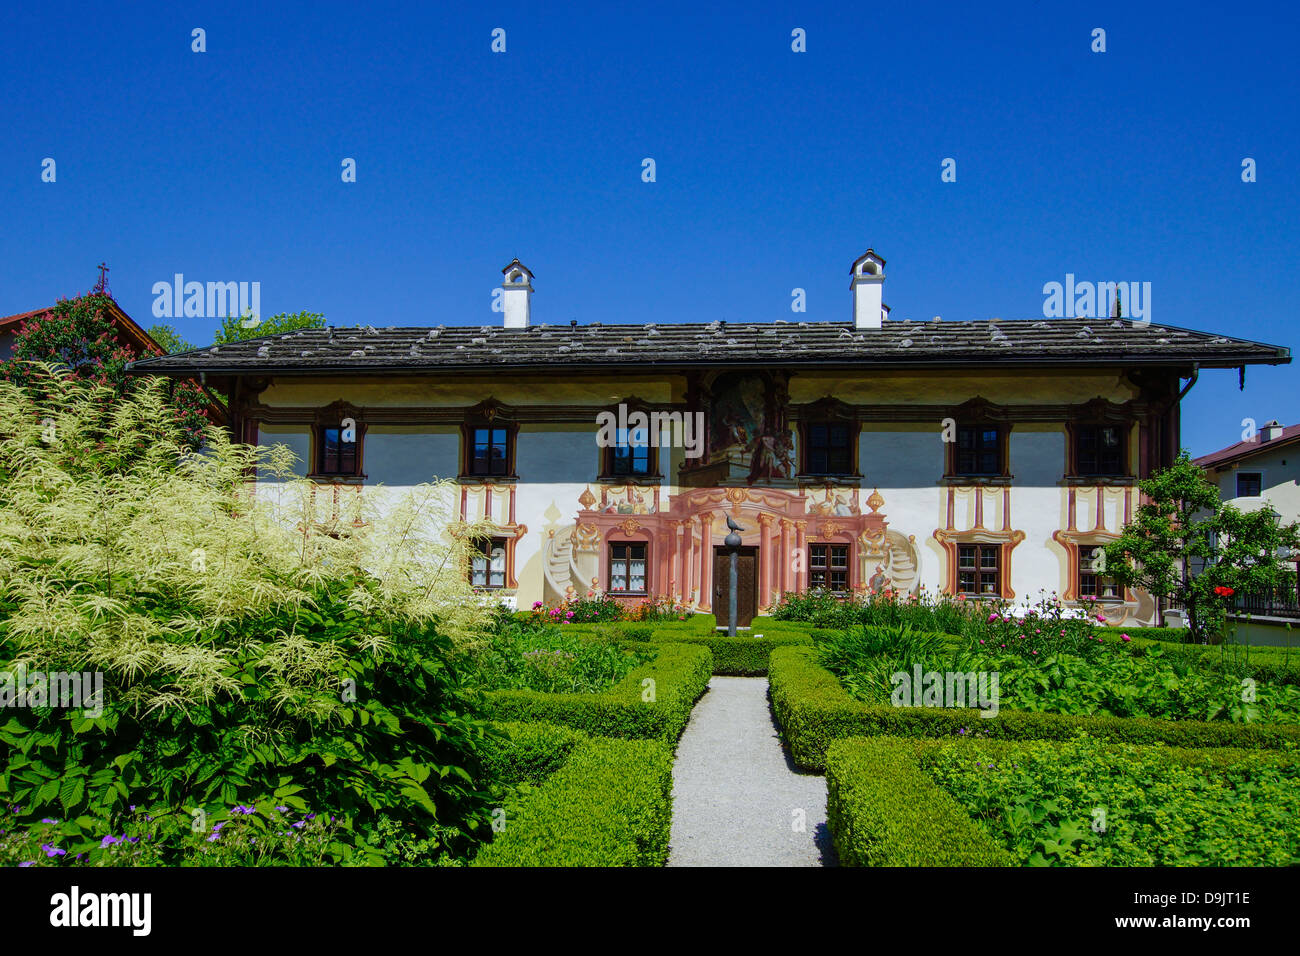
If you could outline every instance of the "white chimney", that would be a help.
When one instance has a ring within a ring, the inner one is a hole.
[[[869,249],[854,262],[851,269],[852,279],[851,283],[854,299],[853,305],[855,325],[857,329],[881,329],[885,311],[882,300],[885,261]]]
[[[1282,437],[1283,431],[1283,426],[1275,419],[1268,422],[1263,426],[1264,438],[1265,441],[1273,441]]]
[[[528,328],[530,321],[530,300],[533,289],[531,282],[533,275],[516,257],[502,271],[504,276],[502,296],[505,328]]]

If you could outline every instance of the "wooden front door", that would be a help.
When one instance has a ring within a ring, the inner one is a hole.
[[[737,627],[748,626],[757,612],[757,572],[758,556],[756,547],[742,547],[737,550],[737,574],[738,580],[737,603]],[[713,570],[713,596],[712,605],[718,626],[729,627],[729,603],[730,551],[724,547],[715,547]]]

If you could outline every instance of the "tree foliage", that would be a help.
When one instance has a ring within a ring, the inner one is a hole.
[[[128,361],[163,353],[154,349],[144,354],[121,342],[111,314],[112,300],[106,293],[93,291],[81,296],[60,300],[53,309],[23,322],[14,340],[12,358],[0,363],[0,378],[30,390],[38,390],[51,382],[40,367],[43,362],[64,368],[77,378],[107,388],[111,394],[110,402],[132,393],[139,381],[125,372]],[[210,400],[197,383],[185,380],[171,380],[163,384],[161,394],[173,420],[180,428],[189,447],[196,447],[208,419]]]
[[[323,314],[301,311],[296,313],[280,313],[266,319],[255,325],[247,326],[243,323],[251,320],[232,317],[224,319],[213,344],[221,345],[250,339],[282,334],[306,328],[324,328],[325,322]]]
[[[149,327],[146,333],[161,347],[163,354],[174,354],[192,350],[197,347],[183,338],[172,326],[163,324],[156,324]]]
[[[1265,510],[1245,511],[1221,500],[1218,490],[1183,451],[1173,465],[1138,484],[1145,499],[1120,537],[1105,548],[1106,572],[1123,585],[1142,587],[1155,597],[1180,599],[1186,611],[1193,639],[1200,643],[1220,634],[1235,593],[1268,592],[1282,580],[1283,567],[1278,554],[1300,546],[1300,525],[1281,525]]]

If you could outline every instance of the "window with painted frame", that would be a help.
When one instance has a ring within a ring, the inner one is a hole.
[[[647,593],[647,544],[643,542],[628,542],[624,543],[610,543],[609,548],[609,577],[608,592],[617,595],[643,595]]]
[[[810,544],[809,549],[809,587],[839,593],[846,593],[849,589],[850,547],[846,544]]]
[[[474,551],[471,555],[470,568],[470,583],[472,587],[486,589],[500,589],[506,587],[506,571],[507,543],[505,538],[484,538],[473,542]]]
[[[1078,594],[1081,599],[1093,599],[1099,601],[1123,601],[1123,596],[1119,586],[1113,578],[1105,573],[1105,558],[1104,545],[1078,545]]]
[[[957,573],[957,591],[962,594],[984,597],[1001,597],[1002,545],[978,543],[974,544],[958,544],[957,549],[958,564]]]

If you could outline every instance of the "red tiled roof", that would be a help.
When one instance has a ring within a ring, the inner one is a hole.
[[[111,316],[122,337],[138,350],[147,354],[157,343],[110,297],[110,310]],[[17,332],[23,321],[41,316],[53,310],[52,306],[0,318],[0,334]]]
[[[1246,458],[1258,453],[1264,452],[1300,439],[1300,424],[1284,427],[1280,436],[1271,440],[1266,440],[1266,429],[1259,430],[1254,441],[1241,441],[1225,448],[1194,459],[1195,464],[1206,469],[1227,464],[1238,459]]]

